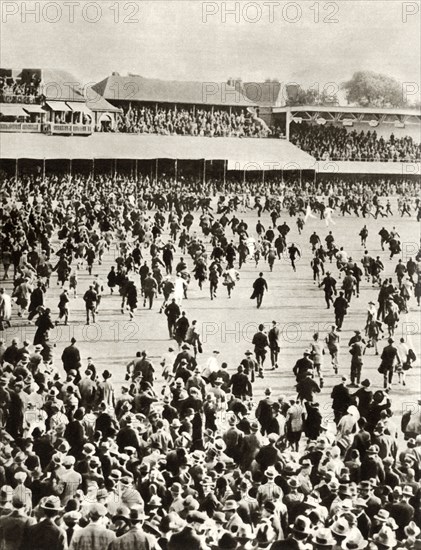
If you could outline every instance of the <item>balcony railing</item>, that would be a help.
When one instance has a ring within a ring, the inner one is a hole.
[[[26,133],[24,132],[31,133],[40,133],[42,130],[42,125],[38,123],[24,123],[4,122],[0,122],[0,132],[15,132]]]
[[[42,96],[36,95],[32,95],[28,94],[26,95],[16,94],[5,92],[0,92],[0,103],[24,104],[40,104]]]
[[[67,124],[47,123],[29,123],[7,122],[0,122],[0,132],[32,133],[40,133],[42,132],[51,135],[91,135],[94,131],[94,125]]]
[[[55,135],[59,134],[64,135],[88,135],[92,134],[94,129],[92,125],[67,124],[51,123],[45,123],[44,126],[44,132],[51,135]]]

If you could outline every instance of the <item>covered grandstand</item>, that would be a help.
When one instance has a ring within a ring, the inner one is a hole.
[[[305,122],[322,125],[340,125],[360,131],[375,129],[378,134],[386,136],[393,132],[399,137],[403,135],[410,135],[419,142],[421,138],[421,111],[414,109],[402,109],[353,106],[334,106],[305,105],[301,106],[293,106],[273,107],[271,123],[275,125],[286,119],[286,132],[289,140],[290,122]]]
[[[354,106],[343,107],[339,106],[290,106],[288,107],[273,107],[271,125],[281,127],[289,140],[312,155],[317,162],[317,172],[326,174],[330,173],[349,174],[420,175],[421,112],[415,109],[374,108]]]
[[[314,173],[408,175],[420,175],[420,112],[412,109],[384,109],[360,107],[318,106],[279,107],[267,101],[264,106],[272,112],[267,124],[259,117],[257,105],[234,82],[218,83],[149,79],[138,75],[123,76],[115,73],[96,84],[84,89],[74,76],[65,71],[50,69],[32,69],[12,70],[2,69],[2,102],[0,106],[0,132],[8,132],[8,139],[2,139],[2,158],[11,160],[22,159],[50,160],[57,159],[82,160],[105,159],[128,160],[221,161],[226,170],[253,171],[310,170]],[[257,139],[283,134],[287,139]],[[275,132],[280,126],[283,132]]]
[[[46,160],[62,159],[73,160],[95,160],[106,159],[129,160],[149,160],[170,159],[176,161],[222,161],[227,170],[253,171],[315,171],[315,159],[292,144],[283,140],[265,140],[220,138],[216,139],[210,138],[174,136],[111,134],[98,133],[88,138],[76,137],[69,139],[57,136],[48,137],[43,135],[11,134],[2,145],[2,159],[15,160],[21,159]]]

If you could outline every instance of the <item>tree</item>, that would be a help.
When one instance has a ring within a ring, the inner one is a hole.
[[[330,95],[324,89],[320,92],[316,89],[311,87],[306,90],[300,86],[294,85],[287,87],[287,95],[286,106],[302,106],[306,105],[310,106],[319,105],[338,105],[338,100],[336,94]]]
[[[348,103],[359,104],[357,105],[372,107],[402,107],[406,105],[401,84],[394,78],[386,75],[369,71],[359,71],[354,73],[351,79],[343,84],[342,86],[345,91]]]

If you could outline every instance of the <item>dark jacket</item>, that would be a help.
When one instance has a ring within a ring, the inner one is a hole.
[[[311,377],[307,377],[298,383],[296,387],[298,395],[301,400],[309,401],[313,401],[313,394],[321,391],[319,386]]]
[[[68,550],[66,533],[60,528],[50,519],[47,518],[37,524],[30,526],[27,531],[26,537],[21,547],[21,550],[47,550]]]
[[[61,358],[63,363],[63,367],[66,372],[72,369],[79,369],[81,365],[80,361],[81,361],[79,350],[72,344],[64,349]]]
[[[265,290],[268,290],[268,286],[266,280],[262,277],[257,278],[253,284],[254,293],[253,291],[254,296],[260,295],[264,293]]]
[[[343,384],[338,384],[333,387],[331,395],[332,401],[332,409],[337,411],[341,411],[345,412],[350,404],[351,400],[350,394],[348,388]]]
[[[387,368],[392,368],[394,365],[395,359],[399,358],[398,357],[398,351],[396,347],[391,344],[389,344],[384,348],[381,356],[382,364]]]

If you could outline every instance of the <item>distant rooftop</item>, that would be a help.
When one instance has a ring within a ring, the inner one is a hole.
[[[201,105],[208,105],[246,107],[255,107],[256,102],[251,101],[240,91],[233,86],[223,82],[171,81],[156,79],[145,78],[139,75],[122,76],[118,73],[114,73],[93,86],[93,89],[109,101],[139,101],[144,102]]]

